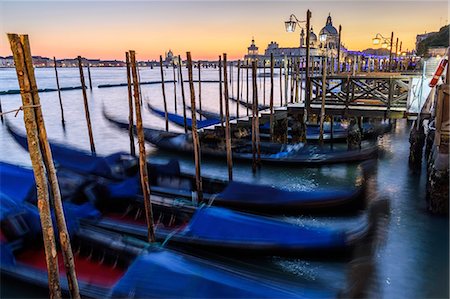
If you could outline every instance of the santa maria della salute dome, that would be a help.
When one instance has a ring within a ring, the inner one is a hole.
[[[296,47],[280,47],[278,43],[272,40],[268,45],[263,54],[258,54],[258,49],[253,38],[251,44],[248,48],[248,52],[244,59],[248,61],[252,60],[269,61],[272,53],[276,63],[284,59],[284,57],[297,58],[306,58],[306,33],[304,28],[299,29],[299,45]],[[339,45],[339,32],[333,25],[330,13],[326,19],[325,26],[320,30],[319,34],[314,33],[313,26],[310,29],[310,56],[313,60],[318,60],[325,54],[325,45],[328,49],[327,54],[330,56],[336,56]],[[326,44],[320,41],[319,37],[324,34],[327,34]],[[346,50],[341,44],[341,57],[345,56]]]

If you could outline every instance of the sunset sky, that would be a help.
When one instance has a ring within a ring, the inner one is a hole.
[[[225,52],[232,58],[240,58],[244,55],[253,35],[261,53],[270,41],[277,41],[281,46],[288,47],[297,46],[299,42],[299,31],[287,34],[284,29],[284,22],[292,12],[300,19],[304,19],[308,8],[312,11],[312,26],[317,34],[324,25],[329,12],[336,28],[341,24],[343,28],[342,41],[348,49],[359,50],[371,47],[371,39],[378,32],[389,38],[391,30],[403,43],[403,49],[413,49],[416,34],[437,30],[448,22],[448,1],[370,1],[366,0],[350,1],[152,1],[127,2],[123,1],[100,1],[96,2],[80,1],[35,1],[29,2],[0,0],[0,56],[11,55],[5,32],[29,34],[33,55],[52,56],[59,58],[70,58],[80,55],[91,58],[124,60],[124,51],[131,49],[135,49],[140,60],[155,59],[170,49],[184,57],[186,51],[191,51],[194,58],[213,59]]]

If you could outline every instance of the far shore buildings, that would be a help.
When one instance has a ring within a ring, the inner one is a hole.
[[[302,28],[299,36],[299,47],[281,47],[276,41],[271,41],[268,45],[263,54],[259,54],[258,49],[253,38],[251,44],[248,48],[248,53],[243,57],[247,61],[256,60],[263,61],[267,64],[270,60],[271,54],[273,54],[276,66],[286,57],[289,58],[294,58],[305,59],[306,55],[306,36],[305,29]],[[314,31],[313,27],[311,27],[310,34],[310,56],[313,62],[319,62],[323,56],[336,59],[337,58],[339,42],[339,35],[337,29],[333,26],[331,14],[327,18],[327,19],[324,27],[320,30],[319,35],[326,34],[327,38],[325,43],[320,42],[318,35]],[[345,58],[347,54],[347,49],[341,45],[341,54],[340,52],[341,59]]]

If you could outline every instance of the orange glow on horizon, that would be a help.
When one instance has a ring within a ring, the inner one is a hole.
[[[308,8],[312,11],[312,26],[317,36],[330,11],[333,19],[333,25],[337,28],[342,25],[342,42],[349,50],[361,50],[375,47],[371,41],[377,32],[388,38],[393,30],[395,40],[398,36],[403,45],[402,50],[415,49],[415,35],[436,30],[447,21],[448,3],[443,1],[433,2],[404,1],[392,2],[365,1],[338,2],[334,1],[298,2],[157,2],[105,2],[83,3],[82,7],[74,2],[4,2],[0,4],[3,33],[0,38],[0,56],[11,55],[5,32],[29,33],[33,55],[62,58],[71,58],[81,55],[93,59],[116,60],[124,60],[124,52],[130,49],[137,50],[138,60],[153,60],[158,58],[170,49],[184,58],[187,50],[191,52],[194,59],[216,59],[225,52],[230,59],[243,59],[253,35],[261,54],[269,43],[274,40],[282,47],[296,47],[299,43],[299,28],[293,33],[285,33],[284,22],[292,12],[302,19]],[[20,20],[16,14],[20,11],[21,15]]]

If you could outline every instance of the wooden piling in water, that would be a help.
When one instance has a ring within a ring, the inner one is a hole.
[[[248,60],[246,62],[246,105],[246,111],[247,111],[246,115],[249,116],[249,98],[249,70],[250,66]]]
[[[337,69],[336,73],[340,73],[341,71],[340,59],[341,43],[341,35],[342,27],[343,26],[339,25],[338,37],[338,41],[337,58]]]
[[[283,96],[282,79],[282,75],[283,65],[281,59],[279,62],[279,82],[280,98],[280,107],[283,106]]]
[[[227,54],[223,52],[223,58],[224,68],[223,66],[224,74],[223,73],[224,81],[224,90],[225,112],[225,119],[226,123],[225,128],[225,139],[226,145],[227,159],[228,173],[229,181],[233,181],[233,175],[232,171],[233,165],[232,161],[231,142],[231,135],[229,115],[229,97],[227,79]]]
[[[167,106],[165,90],[164,73],[163,68],[163,64],[162,55],[160,55],[160,66],[161,82],[162,90],[163,100],[165,115],[165,130],[168,131],[169,131],[169,127],[168,116]]]
[[[305,78],[306,82],[305,89],[305,93],[304,114],[303,112],[304,118],[304,124],[306,124],[308,118],[308,114],[310,113],[311,88],[310,79],[310,70],[309,72],[310,64],[310,26],[311,12],[308,8],[307,13],[306,32],[307,30],[306,39],[306,65]]]
[[[255,173],[257,165],[256,158],[256,114],[257,110],[256,103],[256,87],[257,89],[256,74],[257,70],[256,69],[256,62],[252,60],[252,124],[252,172]]]
[[[1,98],[0,99],[0,118],[2,123],[4,123],[3,112],[2,111]]]
[[[288,101],[288,60],[286,54],[284,57],[284,92],[285,104],[287,107]]]
[[[202,112],[202,108],[201,93],[201,63],[199,59],[198,64],[198,79],[199,95],[199,111]],[[202,120],[202,115],[201,113],[199,114],[200,120]]]
[[[130,146],[130,153],[133,157],[134,156],[136,155],[135,151],[134,136],[134,118],[133,99],[132,92],[131,71],[131,67],[130,63],[129,52],[126,52],[126,71],[127,75],[128,95],[128,100],[129,114],[128,121],[129,123],[128,127]]]
[[[263,104],[265,107],[266,99],[265,101],[266,97],[266,61],[264,58],[263,63]]]
[[[92,82],[90,68],[90,64],[91,63],[87,62],[88,77],[89,83],[89,87],[92,92]]]
[[[77,56],[79,68],[80,76],[80,77],[82,88],[82,92],[84,103],[85,112],[85,116],[87,124],[88,131],[90,144],[91,152],[94,156],[96,153],[94,141],[94,140],[91,123],[90,116],[89,108],[87,98],[85,82],[83,71],[81,56]]]
[[[223,107],[223,95],[222,86],[223,82],[222,77],[222,59],[220,55],[219,56],[219,98],[220,116],[220,120],[222,130],[224,126],[223,124],[224,122]]]
[[[64,112],[63,108],[61,92],[60,88],[58,72],[57,67],[56,59],[57,58],[53,57],[54,63],[55,74],[57,87],[58,94],[60,106],[61,114],[61,120],[64,127],[65,121],[64,116]]]
[[[61,196],[46,131],[35,77],[29,40],[27,35],[8,34],[8,36],[13,54],[20,87],[22,91],[22,101],[24,109],[24,119],[27,135],[30,156],[34,172],[38,195],[38,206],[41,222],[48,273],[48,277],[50,294],[50,298],[60,298],[61,294],[55,238],[55,234],[50,213],[50,204],[47,180],[45,176],[45,167],[47,173],[53,198],[56,222],[59,233],[59,239],[65,268],[68,281],[68,287],[72,298],[80,298],[79,291],[70,239],[67,229],[63,210]]]
[[[184,130],[186,134],[188,131],[186,117],[186,108],[185,97],[184,84],[182,70],[182,62],[181,57],[179,54],[178,59],[180,63],[179,69],[179,73],[181,88],[182,100],[183,108],[183,112]]]
[[[238,71],[237,78],[237,96],[236,113],[236,118],[239,118],[239,106],[240,108],[239,100],[241,99],[240,96],[240,72],[241,64],[240,60],[238,60],[237,71]]]
[[[321,106],[320,125],[320,129],[319,142],[322,146],[323,144],[324,124],[325,114],[325,109],[326,89],[327,62],[327,58],[325,55],[323,58],[322,77],[322,99]]]
[[[177,98],[176,79],[176,69],[174,61],[172,61],[173,73],[173,80],[174,96],[174,106],[175,114],[177,114]]]
[[[191,54],[190,52],[187,52],[187,58],[188,76],[189,82],[191,103],[192,121],[192,138],[194,153],[195,167],[196,173],[196,177],[197,199],[200,204],[203,200],[202,184],[201,169],[201,162],[200,143],[197,129],[196,118],[196,108],[195,93],[193,81],[193,76],[192,67],[193,69]]]
[[[271,53],[270,58],[270,133],[272,143],[274,140],[273,136],[274,126],[274,111],[273,107],[274,103],[274,60],[273,53]]]
[[[151,201],[150,194],[150,189],[147,170],[147,160],[145,146],[145,142],[142,119],[141,110],[141,104],[139,86],[136,62],[135,51],[131,50],[129,52],[131,64],[131,69],[133,81],[134,99],[136,118],[136,126],[138,138],[139,150],[139,161],[140,179],[144,203],[145,212],[147,225],[147,238],[149,243],[155,242],[155,235],[153,223],[153,214]]]

